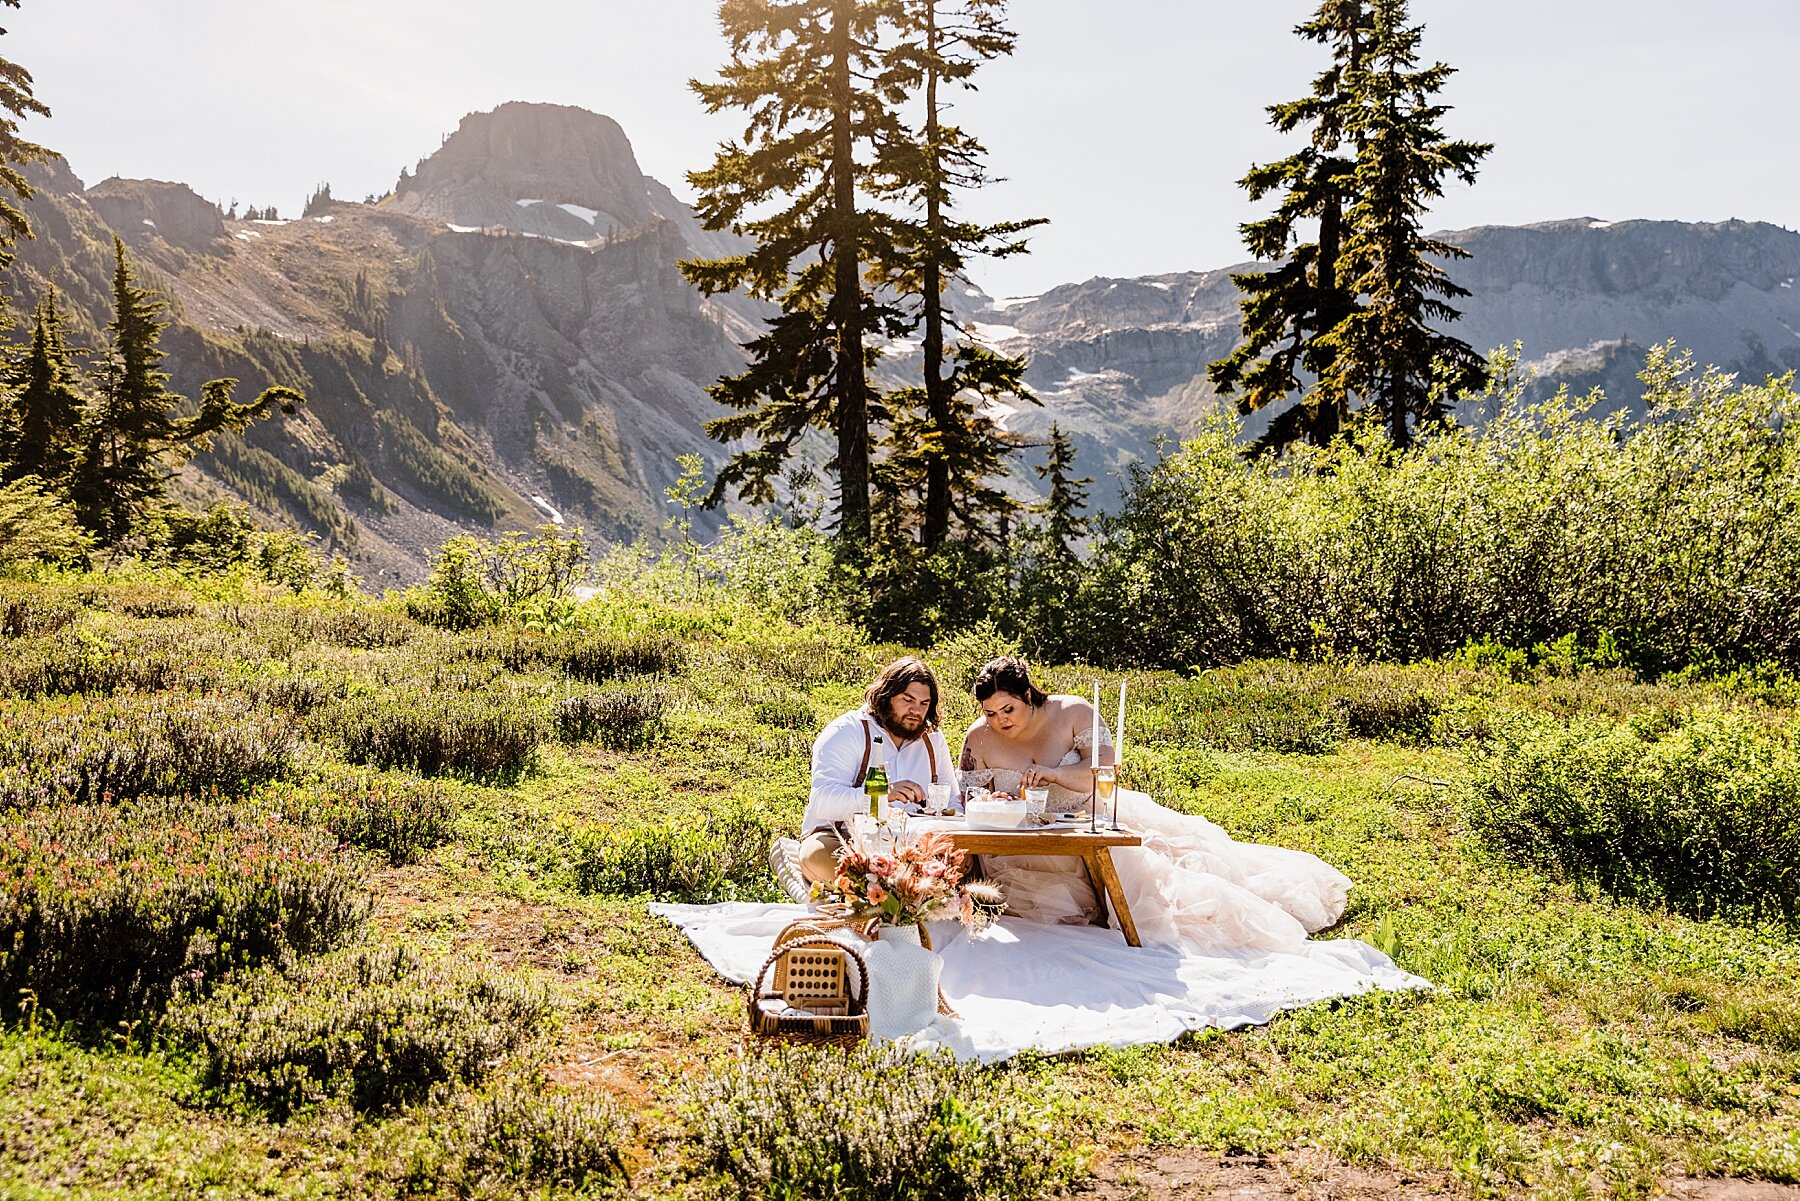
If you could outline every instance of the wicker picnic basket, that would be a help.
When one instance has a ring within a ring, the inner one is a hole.
[[[868,969],[860,952],[817,931],[790,935],[791,927],[783,935],[760,970],[748,998],[749,1028],[754,1035],[795,1043],[849,1046],[868,1038]]]

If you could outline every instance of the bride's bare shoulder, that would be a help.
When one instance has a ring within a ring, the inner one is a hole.
[[[1089,699],[1071,694],[1053,694],[1048,698],[1046,709],[1057,716],[1084,722],[1089,721],[1094,711]]]

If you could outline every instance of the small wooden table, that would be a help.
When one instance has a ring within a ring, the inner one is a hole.
[[[1093,881],[1104,889],[1128,946],[1139,947],[1141,943],[1110,854],[1111,848],[1141,846],[1142,838],[1127,831],[1094,832],[1078,829],[996,831],[972,830],[960,822],[940,825],[935,822],[924,828],[946,835],[959,850],[976,855],[1011,855],[1074,856],[1083,860]]]

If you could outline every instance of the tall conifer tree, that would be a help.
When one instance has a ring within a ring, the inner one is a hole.
[[[1460,315],[1444,299],[1466,294],[1430,258],[1467,257],[1459,248],[1421,236],[1421,220],[1430,201],[1441,196],[1447,174],[1471,183],[1491,145],[1446,139],[1438,125],[1449,109],[1431,101],[1454,70],[1443,63],[1417,70],[1422,28],[1408,25],[1406,0],[1322,0],[1314,19],[1296,28],[1299,35],[1331,47],[1333,61],[1304,99],[1270,107],[1272,123],[1284,133],[1308,126],[1310,145],[1285,160],[1253,168],[1242,183],[1254,200],[1281,191],[1276,213],[1243,227],[1246,245],[1256,257],[1276,263],[1272,270],[1233,277],[1241,287],[1244,341],[1232,355],[1211,365],[1210,375],[1222,394],[1240,393],[1240,412],[1257,411],[1299,393],[1298,402],[1276,416],[1263,443],[1276,447],[1303,439],[1322,444],[1336,436],[1354,409],[1367,409],[1382,420],[1396,446],[1409,442],[1416,422],[1441,417],[1442,391],[1480,386],[1486,366],[1467,344],[1430,328]],[[1306,224],[1315,222],[1316,241],[1303,241]]]
[[[166,325],[159,296],[138,284],[122,242],[115,236],[114,317],[107,327],[111,345],[97,394],[86,414],[82,458],[70,488],[80,522],[109,545],[121,540],[150,503],[162,499],[169,479],[192,455],[209,447],[213,433],[240,429],[280,408],[289,413],[305,398],[290,388],[271,386],[246,405],[232,399],[237,380],[221,379],[204,383],[197,413],[180,415],[185,399],[168,389],[169,374],[160,368],[165,358],[159,339]]]
[[[55,286],[47,288],[34,311],[31,340],[11,380],[14,417],[5,454],[4,476],[10,480],[33,474],[53,487],[65,486],[77,460],[80,443],[79,425],[87,400],[65,340]]]
[[[731,488],[753,500],[772,501],[774,482],[795,444],[809,427],[835,433],[839,542],[852,559],[864,556],[870,537],[870,423],[881,407],[867,374],[875,352],[865,342],[891,314],[871,296],[864,277],[872,260],[892,260],[892,224],[860,202],[873,186],[873,148],[893,138],[892,94],[881,91],[877,34],[894,0],[723,0],[718,16],[732,53],[717,82],[690,84],[710,113],[733,107],[749,114],[743,142],[721,145],[711,167],[688,175],[700,194],[698,211],[706,228],[746,235],[756,243],[744,255],[682,263],[683,274],[708,296],[742,288],[782,309],[764,334],[747,345],[753,359],[745,373],[715,383],[711,395],[737,412],[709,423],[708,432],[723,442],[747,437],[751,445],[734,452],[714,485],[711,502]]]
[[[1449,108],[1432,100],[1455,70],[1442,62],[1419,68],[1423,26],[1409,25],[1406,0],[1372,0],[1373,39],[1363,69],[1357,73],[1358,101],[1350,113],[1349,132],[1360,147],[1354,177],[1355,204],[1350,211],[1341,268],[1347,283],[1363,300],[1327,337],[1335,386],[1361,395],[1385,419],[1393,445],[1407,446],[1417,425],[1444,421],[1450,395],[1482,386],[1487,377],[1486,361],[1465,342],[1433,327],[1455,321],[1461,313],[1447,302],[1470,294],[1452,281],[1436,260],[1469,258],[1466,249],[1423,235],[1423,217],[1431,201],[1442,196],[1447,175],[1473,185],[1480,161],[1493,149],[1491,144],[1447,139],[1440,125]]]
[[[922,387],[894,392],[889,399],[897,413],[889,437],[888,484],[900,495],[922,495],[917,540],[930,549],[949,538],[953,515],[975,537],[992,536],[987,523],[1015,511],[1018,505],[990,482],[1002,473],[1010,443],[982,407],[989,398],[1008,397],[1038,403],[1023,381],[1025,362],[966,339],[951,352],[946,343],[955,324],[947,311],[944,292],[964,278],[970,256],[1004,257],[1026,251],[1022,233],[1045,222],[1041,219],[984,224],[958,219],[953,212],[957,193],[988,183],[982,144],[946,117],[951,106],[940,94],[949,85],[973,89],[972,75],[987,61],[1012,53],[1017,37],[1005,24],[1005,0],[901,0],[893,15],[896,37],[889,54],[888,84],[920,100],[922,128],[882,149],[894,196],[909,204],[916,217],[904,228],[905,254],[893,286],[905,296],[917,297],[923,356]]]
[[[1222,395],[1239,394],[1239,411],[1248,415],[1303,392],[1299,403],[1277,415],[1264,442],[1275,447],[1302,439],[1323,445],[1337,435],[1347,415],[1349,400],[1330,373],[1334,350],[1319,340],[1354,310],[1355,296],[1340,278],[1344,212],[1351,199],[1356,147],[1346,144],[1354,84],[1371,30],[1365,0],[1324,0],[1313,19],[1295,28],[1299,36],[1331,47],[1332,64],[1315,79],[1310,96],[1268,107],[1272,125],[1283,134],[1309,127],[1309,145],[1284,159],[1253,167],[1240,183],[1254,202],[1280,191],[1281,200],[1273,214],[1240,227],[1247,248],[1256,259],[1276,264],[1270,270],[1233,275],[1240,292],[1244,342],[1229,356],[1210,365],[1209,374]],[[1314,223],[1315,241],[1303,241],[1307,223]],[[1321,381],[1308,389],[1305,378]]]
[[[1052,540],[1054,552],[1067,561],[1076,560],[1073,543],[1087,532],[1088,524],[1083,514],[1087,498],[1086,486],[1092,483],[1091,477],[1074,477],[1076,452],[1073,440],[1053,421],[1046,464],[1034,470],[1049,484],[1048,495],[1037,507],[1045,516],[1047,532]]]
[[[49,158],[50,151],[19,136],[19,122],[29,115],[50,116],[50,110],[33,96],[33,79],[28,71],[7,59],[0,57],[0,122],[0,189],[0,248],[10,245],[19,238],[31,236],[25,213],[4,193],[21,200],[30,199],[34,191],[22,174],[22,166]],[[0,0],[10,7],[18,8],[21,0]],[[0,250],[0,267],[9,259]]]

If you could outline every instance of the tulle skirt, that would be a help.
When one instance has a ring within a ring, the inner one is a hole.
[[[1204,952],[1241,948],[1292,952],[1306,942],[1309,933],[1334,925],[1344,910],[1351,880],[1309,852],[1236,841],[1210,820],[1169,810],[1141,792],[1118,791],[1120,823],[1143,839],[1143,846],[1111,851],[1123,892],[1142,941]],[[983,859],[984,874],[1007,893],[1008,915],[1039,922],[1085,924],[1098,917],[1102,908],[1080,860],[1068,857],[988,856]]]

